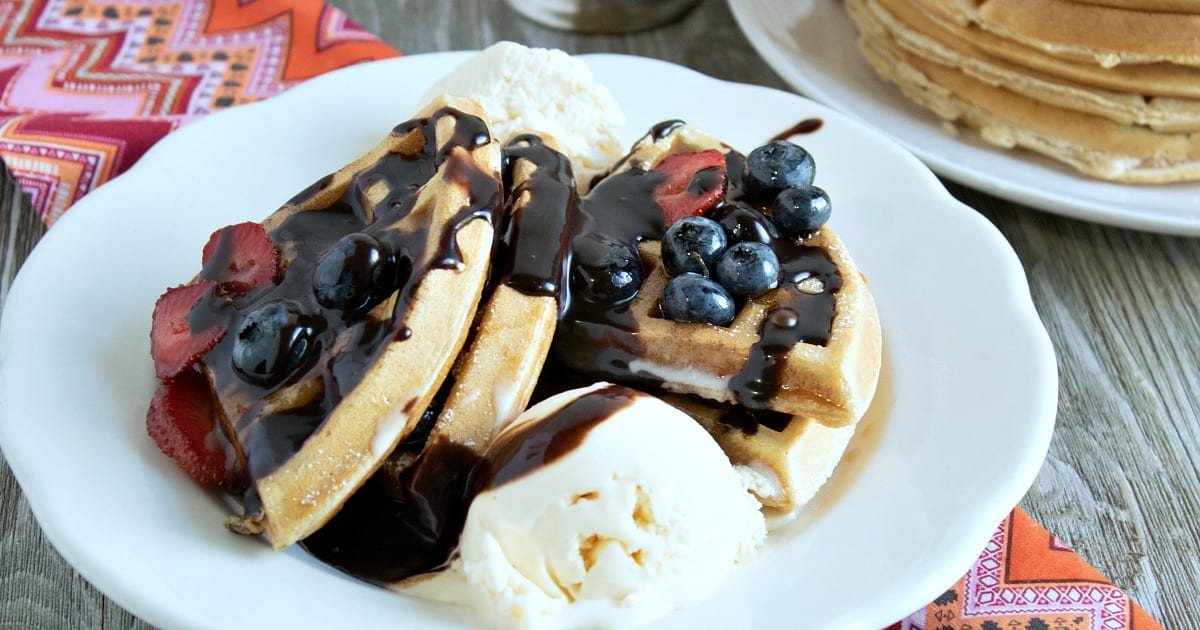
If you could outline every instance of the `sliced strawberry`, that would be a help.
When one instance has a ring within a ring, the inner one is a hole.
[[[213,233],[203,250],[203,267],[200,278],[216,281],[222,291],[242,295],[259,286],[275,282],[277,275],[279,254],[260,223],[246,222],[225,227]]]
[[[668,155],[652,170],[668,175],[653,191],[653,199],[663,209],[666,228],[682,217],[700,215],[717,204],[725,193],[726,171],[724,156],[719,150],[709,150]]]
[[[196,370],[187,370],[172,379],[161,382],[151,402],[146,419],[148,433],[162,452],[172,459],[175,463],[198,483],[207,487],[218,487],[226,483],[226,458],[214,416],[214,407],[207,379]]]
[[[218,343],[227,331],[225,325],[219,323],[199,331],[191,331],[188,321],[190,312],[195,305],[215,284],[211,281],[201,280],[194,284],[170,288],[158,299],[153,313],[151,338],[151,355],[155,363],[156,374],[161,379],[171,378],[189,367],[205,353]]]

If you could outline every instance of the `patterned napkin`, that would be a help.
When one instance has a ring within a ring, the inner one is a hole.
[[[172,130],[207,113],[275,95],[315,75],[353,63],[397,56],[396,52],[347,18],[343,13],[316,0],[29,0],[0,2],[0,156],[29,197],[35,211],[48,227],[77,199],[129,168],[148,148]]]
[[[935,601],[885,630],[1120,630],[1128,628],[1140,630],[1162,629],[1161,625],[1147,614],[1119,589],[1022,510],[1017,507],[999,526],[970,570]]]
[[[308,78],[350,64],[395,56],[399,54],[336,10],[315,0],[29,0],[22,2],[0,2],[0,87],[0,157],[29,196],[35,211],[49,227],[77,199],[134,164],[148,148],[172,130],[207,113],[272,96]],[[900,630],[1102,630],[1162,628],[1118,589],[1018,508],[1001,524],[971,570],[932,604],[888,628]]]

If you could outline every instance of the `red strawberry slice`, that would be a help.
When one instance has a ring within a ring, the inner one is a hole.
[[[227,482],[226,457],[214,418],[214,407],[207,380],[196,370],[187,370],[172,379],[161,382],[151,402],[146,418],[147,432],[161,451],[198,483],[207,487],[219,487]]]
[[[158,300],[154,308],[151,334],[151,355],[154,360],[156,373],[160,379],[171,378],[189,367],[220,341],[227,331],[225,325],[218,323],[200,331],[192,331],[187,320],[192,309],[214,285],[213,281],[201,280],[195,284],[179,286],[167,290]]]
[[[278,253],[262,226],[254,222],[246,222],[222,228],[213,233],[203,250],[203,269],[199,277],[217,282],[221,291],[242,295],[259,286],[275,282],[278,268]]]
[[[712,149],[703,151],[668,155],[652,171],[667,174],[666,179],[656,186],[652,194],[655,202],[663,209],[666,228],[682,217],[700,215],[717,204],[724,195],[726,180],[726,167],[723,154],[717,150]]]

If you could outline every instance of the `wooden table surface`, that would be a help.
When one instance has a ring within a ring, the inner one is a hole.
[[[1061,380],[1057,426],[1046,464],[1021,506],[1114,581],[1168,628],[1200,627],[1200,394],[1200,240],[1133,232],[1056,217],[949,183],[951,193],[989,218],[1009,240],[1024,265],[1035,302],[1057,351]],[[786,85],[755,53],[721,0],[707,0],[677,24],[630,36],[580,36],[546,29],[520,19],[499,1],[335,0],[352,18],[407,53],[479,48],[502,39],[575,52],[619,52],[667,59],[716,77],[786,89]],[[47,543],[7,465],[0,459],[0,628],[146,627],[80,577]],[[6,294],[11,278],[43,231],[10,180],[0,184],[4,220],[0,224],[3,272],[0,276],[0,295]]]

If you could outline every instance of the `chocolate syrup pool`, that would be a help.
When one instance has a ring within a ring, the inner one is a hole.
[[[495,442],[484,457],[442,438],[427,445],[415,464],[396,472],[385,468],[370,479],[325,526],[302,542],[304,547],[317,558],[352,575],[379,584],[395,584],[411,576],[444,568],[459,541],[471,501],[478,493],[516,481],[569,454],[583,443],[591,429],[632,403],[638,392],[617,386],[605,386],[581,395],[546,417],[512,429]]]

